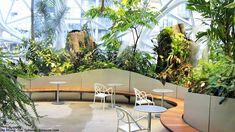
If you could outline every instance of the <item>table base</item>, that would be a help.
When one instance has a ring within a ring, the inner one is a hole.
[[[160,113],[156,113],[155,116],[156,118],[160,118]]]
[[[53,105],[63,105],[65,103],[63,102],[52,102]]]

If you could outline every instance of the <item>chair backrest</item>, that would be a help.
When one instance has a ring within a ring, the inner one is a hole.
[[[112,88],[108,88],[104,85],[100,83],[96,83],[94,84],[95,94],[104,93],[108,94],[112,94]]]
[[[147,96],[145,91],[141,91],[135,88],[134,87],[135,97],[136,95],[136,100],[148,99],[147,98]]]
[[[102,93],[103,93],[104,89],[105,86],[103,84],[99,83],[96,83],[94,84],[95,94]]]
[[[120,107],[116,107],[117,117],[118,121],[118,125],[119,125],[120,120],[121,121],[129,125],[128,126],[129,131],[131,131],[131,123],[134,123],[139,129],[139,130],[143,129],[141,127],[137,122],[128,111]],[[116,126],[118,127],[120,126],[118,126]]]

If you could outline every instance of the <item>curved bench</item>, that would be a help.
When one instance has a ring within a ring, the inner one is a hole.
[[[162,113],[161,112],[160,119],[161,123],[169,130],[175,132],[199,132],[199,131],[188,124],[183,120],[184,106],[184,101],[179,99],[168,97],[164,98],[167,100],[169,100],[175,102],[177,104],[176,107],[173,107],[167,110],[166,112]]]
[[[164,127],[166,127],[169,131],[180,132],[198,132],[198,130],[192,127],[185,122],[184,122],[183,118],[184,108],[184,101],[182,100],[170,97],[166,97],[163,99],[169,102],[173,102],[175,106],[169,109],[165,112],[160,114],[160,120]],[[82,94],[85,93],[94,93],[94,90],[84,89],[67,89],[69,88],[63,89],[63,88],[59,90],[62,92],[80,92],[80,100],[82,100]],[[54,88],[47,88],[45,89],[26,89],[23,91],[31,93],[34,92],[55,92],[56,95],[56,89]],[[135,95],[134,93],[122,91],[117,91],[116,94],[123,95],[128,98],[130,104],[130,97]],[[158,95],[154,95],[152,96],[156,99],[160,99],[162,97]]]

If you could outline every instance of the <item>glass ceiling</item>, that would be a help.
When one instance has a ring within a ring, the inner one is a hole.
[[[22,39],[26,38],[30,38],[31,24],[31,0],[8,0],[6,1],[2,1],[0,7],[0,46],[6,51],[11,51],[12,47],[20,43]],[[167,26],[174,25],[178,23],[184,23],[188,36],[194,37],[191,31],[194,31],[193,27],[195,27],[195,21],[194,17],[199,15],[186,10],[186,0],[149,0],[150,6],[161,12],[160,16],[156,16],[159,21],[158,25],[153,25],[154,28],[150,30],[146,29],[141,37],[140,43],[138,48],[144,51],[151,51],[153,44],[149,38],[156,37],[160,30]],[[62,32],[60,41],[65,41],[66,36],[68,31],[75,30],[80,30],[84,23],[88,24],[92,34],[94,36],[96,43],[102,43],[101,38],[107,31],[111,24],[109,20],[104,18],[100,18],[91,20],[91,19],[84,16],[84,13],[93,6],[97,6],[101,5],[101,0],[59,0],[54,2],[56,3],[49,11],[53,15],[65,4],[67,9],[65,15],[63,19],[64,24]],[[34,0],[35,25],[35,29],[40,28],[41,23],[36,10],[38,8],[38,4],[36,4],[42,0]],[[127,43],[128,33],[120,34],[120,36],[123,41],[123,45],[130,45],[130,41]],[[55,43],[53,47],[59,49],[65,47],[65,42],[59,43],[61,44]],[[111,0],[106,0],[105,5],[112,5]],[[54,0],[49,0],[47,1],[51,2]]]

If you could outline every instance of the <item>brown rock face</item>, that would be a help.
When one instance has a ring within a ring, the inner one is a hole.
[[[66,48],[71,52],[78,53],[83,48],[89,48],[94,49],[95,47],[95,45],[94,38],[87,33],[86,31],[74,30],[70,32],[69,32],[67,36],[67,41]]]

